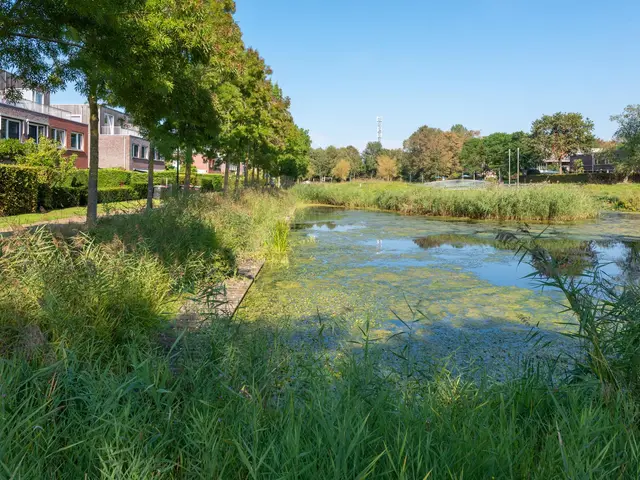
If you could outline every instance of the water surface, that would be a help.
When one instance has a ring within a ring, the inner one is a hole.
[[[288,266],[267,265],[242,305],[239,318],[275,327],[285,325],[293,327],[295,341],[337,348],[349,344],[357,346],[367,339],[392,358],[400,351],[423,363],[436,363],[448,358],[453,365],[476,365],[501,375],[525,354],[550,363],[575,349],[575,343],[564,334],[572,331],[573,316],[562,312],[564,299],[559,292],[540,288],[540,279],[530,277],[539,270],[495,238],[499,232],[510,231],[522,238],[540,234],[539,242],[550,251],[569,275],[578,275],[599,263],[606,263],[604,270],[619,282],[635,277],[640,269],[640,216],[608,214],[596,222],[546,227],[542,225],[529,226],[488,222],[449,221],[379,212],[346,210],[314,207],[299,211],[291,234],[295,245]]]

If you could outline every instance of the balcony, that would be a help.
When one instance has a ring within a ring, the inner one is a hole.
[[[107,126],[100,126],[100,135],[128,135],[133,136],[142,137],[140,131],[135,127]]]
[[[29,100],[23,99],[15,101],[7,99],[2,95],[0,95],[0,104],[2,104],[27,110],[37,113],[74,121],[81,122],[82,120],[79,115],[74,115],[70,112],[59,108],[37,103]]]

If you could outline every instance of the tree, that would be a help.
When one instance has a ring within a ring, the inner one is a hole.
[[[340,180],[345,181],[349,176],[351,166],[348,160],[340,159],[332,169],[332,175]]]
[[[478,131],[470,130],[465,127],[461,124],[456,124],[451,127],[450,132],[462,137],[465,141],[471,138],[478,137],[481,133]]]
[[[82,0],[51,0],[44,2],[40,0],[11,0],[0,3],[0,17],[2,26],[0,30],[0,62],[9,67],[30,86],[54,89],[70,81],[74,83],[77,90],[86,96],[89,106],[89,125],[90,139],[87,219],[89,225],[95,224],[97,217],[97,182],[99,149],[98,142],[98,100],[109,97],[111,79],[134,76],[139,67],[133,62],[128,38],[136,27],[136,18],[144,8],[145,0],[96,0],[89,2]]]
[[[383,148],[381,142],[369,142],[364,149],[361,154],[361,158],[363,166],[363,170],[365,174],[371,176],[375,175],[377,166],[377,160],[378,156],[382,153]]]
[[[391,180],[397,177],[398,173],[398,168],[396,160],[392,158],[387,155],[380,155],[377,160],[377,176],[382,179]]]
[[[350,175],[355,176],[363,171],[363,167],[359,151],[353,146],[341,147],[343,148],[338,149],[338,157],[341,159],[346,159],[350,164]]]
[[[284,154],[279,159],[279,175],[284,175],[296,179],[307,175],[309,164],[309,156],[311,141],[308,131],[296,126],[290,130],[290,133],[286,140],[286,146]]]
[[[559,112],[552,115],[545,115],[533,122],[531,132],[533,144],[543,157],[558,164],[559,173],[562,173],[562,161],[567,157],[589,149],[594,146],[595,140],[593,133],[594,125],[592,121],[578,113],[565,113]]]
[[[330,176],[332,167],[330,160],[325,149],[319,148],[311,149],[310,154],[310,165],[314,173],[322,178]]]
[[[621,114],[612,116],[611,120],[618,123],[618,127],[613,137],[621,144],[619,153],[616,153],[613,157],[617,170],[625,174],[625,181],[628,180],[629,175],[636,173],[640,173],[640,105],[628,105]]]
[[[487,167],[487,156],[485,150],[485,140],[482,138],[469,138],[464,144],[459,156],[461,165],[465,172],[484,172]]]
[[[405,166],[406,172],[415,178],[423,175],[429,178],[447,176],[460,171],[459,156],[463,143],[463,137],[455,133],[449,132],[444,132],[440,129],[422,126],[404,142],[404,147],[406,158]]]

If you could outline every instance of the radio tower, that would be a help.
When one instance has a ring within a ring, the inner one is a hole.
[[[377,119],[377,137],[378,143],[382,144],[382,126],[383,118],[380,116],[378,116]]]

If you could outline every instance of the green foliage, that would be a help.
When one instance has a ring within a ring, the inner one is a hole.
[[[18,157],[25,155],[27,148],[26,144],[17,139],[2,139],[0,142],[0,161],[16,161]]]
[[[128,254],[116,241],[107,245],[98,245],[82,235],[76,236],[73,242],[57,239],[44,227],[32,234],[27,232],[16,235],[5,241],[6,250],[0,260],[0,269],[4,280],[11,283],[11,287],[0,294],[0,327],[5,333],[12,332],[13,346],[20,347],[20,336],[25,333],[25,327],[32,325],[44,335],[45,341],[75,349],[75,354],[84,354],[80,347],[85,348],[93,344],[104,352],[147,334],[162,322],[169,300],[170,277],[158,261],[141,251],[136,255]],[[4,344],[5,349],[12,346]]]
[[[456,173],[460,173],[459,155],[466,137],[453,132],[445,132],[439,129],[426,126],[422,126],[407,139],[403,144],[405,152],[404,161],[404,167],[405,175],[410,175],[415,178],[424,176],[427,180],[444,176],[448,177]]]
[[[87,191],[86,187],[51,186],[45,183],[39,183],[38,206],[44,208],[46,211],[81,206],[86,206],[87,202]]]
[[[0,216],[15,215],[35,212],[38,204],[39,169],[34,167],[29,167],[0,164]]]
[[[582,160],[580,159],[579,159],[574,162],[574,168],[576,173],[580,174],[584,173],[584,164]]]
[[[201,187],[203,192],[218,192],[222,191],[223,187],[223,176],[218,174],[202,174],[198,176],[198,182]]]
[[[107,203],[120,202],[138,199],[145,198],[147,193],[146,184],[144,189],[138,188],[137,189],[131,186],[100,188],[98,190],[98,203]]]
[[[376,164],[378,156],[382,153],[382,147],[381,143],[377,142],[369,142],[361,153],[361,157],[364,171],[365,174],[371,176],[375,175],[376,171],[377,164]]]
[[[43,182],[53,186],[63,184],[75,170],[75,162],[77,158],[75,154],[67,156],[66,151],[59,146],[54,140],[42,137],[37,145],[32,139],[25,142],[25,152],[16,157],[17,164],[27,166],[38,167],[42,167],[41,173]]]
[[[640,173],[640,105],[629,105],[624,110],[622,114],[613,116],[610,119],[618,123],[618,128],[615,133],[615,138],[621,143],[620,154],[612,154],[617,171],[627,175]]]
[[[409,214],[486,219],[529,221],[566,221],[593,218],[599,214],[595,200],[580,188],[569,186],[541,186],[513,189],[502,187],[468,190],[450,190],[433,187],[402,185],[391,186],[384,183],[370,183],[362,185],[351,183],[347,185],[297,185],[292,192],[302,201],[314,204],[336,205],[352,208],[374,208]]]
[[[534,148],[530,136],[523,132],[509,133],[495,133],[485,137],[473,138],[466,140],[460,153],[460,161],[465,171],[470,172],[482,172],[487,170],[500,171],[506,176],[509,170],[509,150],[511,150],[511,171],[515,174],[517,170],[517,152],[520,148],[520,168],[521,172],[534,166],[541,159],[538,153]]]
[[[543,158],[554,160],[559,165],[564,158],[582,151],[586,151],[594,146],[596,141],[593,131],[594,125],[592,121],[578,113],[565,113],[559,112],[552,115],[545,115],[533,122],[531,132],[532,143]]]

